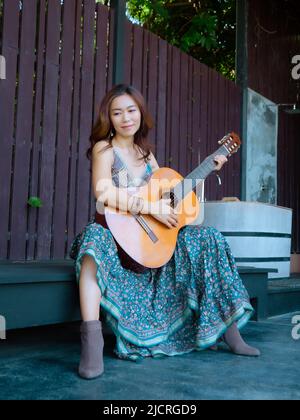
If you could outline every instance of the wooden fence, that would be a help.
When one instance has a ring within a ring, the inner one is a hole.
[[[112,87],[113,29],[114,16],[111,10],[90,0],[25,0],[3,0],[0,26],[2,35],[0,54],[6,57],[8,79],[0,81],[0,139],[1,143],[0,166],[0,259],[21,260],[67,259],[70,245],[74,237],[92,217],[95,209],[95,202],[91,189],[89,161],[85,157],[90,132],[102,97]],[[240,131],[241,92],[238,87],[211,69],[173,47],[155,35],[127,21],[126,26],[125,77],[123,82],[131,83],[143,93],[156,123],[150,138],[156,148],[156,154],[160,166],[169,166],[186,176],[201,160],[217,148],[217,140],[230,130]],[[240,182],[240,156],[235,154],[222,172],[223,184],[218,188],[216,176],[211,176],[206,183],[206,197],[212,200],[227,195],[239,196]],[[43,206],[39,209],[29,207],[26,202],[31,195],[42,198]]]

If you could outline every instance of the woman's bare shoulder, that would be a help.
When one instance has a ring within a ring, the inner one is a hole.
[[[100,141],[99,141],[94,145],[93,150],[92,152],[95,157],[99,155],[100,154],[106,154],[106,156],[114,154],[113,153],[113,149],[112,147],[108,147],[110,143],[106,140],[102,140]]]

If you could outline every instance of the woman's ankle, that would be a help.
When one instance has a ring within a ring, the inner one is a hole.
[[[257,348],[249,346],[243,339],[235,322],[231,327],[228,328],[223,337],[225,342],[229,347],[233,353],[240,355],[251,356],[260,356],[261,352]]]

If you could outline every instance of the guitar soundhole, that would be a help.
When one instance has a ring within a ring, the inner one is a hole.
[[[176,206],[176,198],[175,193],[171,190],[169,191],[167,191],[163,193],[161,198],[167,199],[171,199],[170,207],[171,206],[173,208],[177,207]]]

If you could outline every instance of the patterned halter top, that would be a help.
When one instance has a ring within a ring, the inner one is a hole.
[[[149,162],[147,162],[144,173],[143,173],[142,177],[133,177],[119,154],[113,146],[114,157],[114,161],[112,167],[112,179],[115,186],[128,188],[129,187],[135,187],[143,185],[147,183],[152,174],[152,170],[151,166]]]

